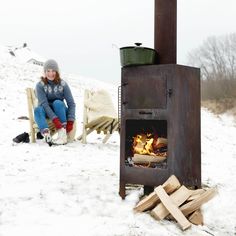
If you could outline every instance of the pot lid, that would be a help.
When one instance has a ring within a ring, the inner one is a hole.
[[[120,48],[121,49],[130,49],[134,48],[139,49],[137,48],[144,49],[153,50],[155,49],[145,47],[141,47],[142,43],[136,42],[138,43],[133,43],[137,46],[128,46]]]

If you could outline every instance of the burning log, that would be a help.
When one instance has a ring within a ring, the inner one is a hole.
[[[162,138],[160,137],[158,138],[154,141],[152,146],[153,146],[154,149],[158,149],[163,147],[167,147],[167,139],[166,138]]]
[[[135,154],[148,155],[159,156],[159,154],[163,152],[162,149],[162,148],[166,148],[164,150],[164,152],[166,152],[167,144],[167,139],[165,138],[154,136],[151,134],[140,134],[133,137],[133,153]]]
[[[162,156],[144,155],[138,154],[134,154],[134,157],[132,159],[133,162],[137,164],[142,164],[155,163],[159,163],[167,159],[166,154]]]
[[[166,160],[167,156],[167,139],[165,138],[155,136],[151,134],[140,134],[133,137],[133,150],[134,156],[132,157],[132,161],[135,167],[143,167],[147,168],[151,167],[155,167],[155,164],[160,163]]]

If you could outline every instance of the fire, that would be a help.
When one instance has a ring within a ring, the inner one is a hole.
[[[167,148],[167,139],[165,138],[158,137],[157,135],[155,136],[151,134],[139,134],[134,137],[133,138],[133,152],[134,154],[151,155],[155,156],[161,154],[159,153],[164,151],[160,151],[160,148]]]

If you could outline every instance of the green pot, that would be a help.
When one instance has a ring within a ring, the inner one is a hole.
[[[153,64],[155,64],[156,52],[154,49],[144,47],[140,47],[141,43],[136,43],[136,46],[134,46],[124,47],[120,48],[120,58],[121,66],[144,65]]]

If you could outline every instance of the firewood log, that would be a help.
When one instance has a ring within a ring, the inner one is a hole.
[[[191,194],[190,190],[188,190],[183,184],[180,188],[170,195],[170,198],[173,203],[177,206],[179,206],[187,200]],[[168,214],[169,216],[169,212],[163,204],[164,203],[159,203],[151,212],[151,214],[155,219],[160,220],[164,219]]]
[[[192,223],[196,225],[202,225],[204,224],[203,220],[203,216],[201,210],[199,209],[197,210],[191,214],[188,218],[188,220]]]
[[[156,149],[167,146],[168,143],[166,138],[163,138],[159,137],[161,138],[157,138],[155,142],[154,140],[153,147],[155,149]]]
[[[142,163],[146,164],[144,163],[159,163],[165,160],[166,158],[166,156],[158,156],[146,155],[138,154],[134,154],[134,158],[133,156],[132,161],[135,163],[143,164]]]
[[[160,184],[155,190],[155,192],[158,196],[165,207],[176,220],[179,224],[182,230],[185,230],[192,226],[191,225],[191,224],[180,210],[171,199],[165,191],[163,187]]]
[[[196,199],[200,197],[200,195],[204,193],[206,190],[204,189],[198,189],[194,190],[189,190],[191,193],[190,197],[187,199],[188,202]]]
[[[182,211],[184,215],[188,215],[196,210],[200,208],[201,205],[207,202],[213,198],[216,194],[217,192],[215,188],[211,188],[207,190],[196,199],[182,206],[181,206],[180,210]]]
[[[155,192],[150,193],[147,197],[143,199],[135,206],[134,210],[138,212],[143,212],[143,211],[151,209],[156,206],[156,204],[160,202],[160,200],[158,196],[157,196]],[[173,175],[171,175],[162,185],[166,192],[170,194],[171,193],[173,192],[181,186],[179,180]]]
[[[193,201],[188,202],[180,207],[180,209],[185,216],[186,216],[190,214],[199,209],[201,206],[202,205],[210,200],[215,196],[217,192],[216,188],[210,188],[208,189],[196,199],[192,200]],[[169,218],[172,219],[174,218],[170,216]]]

